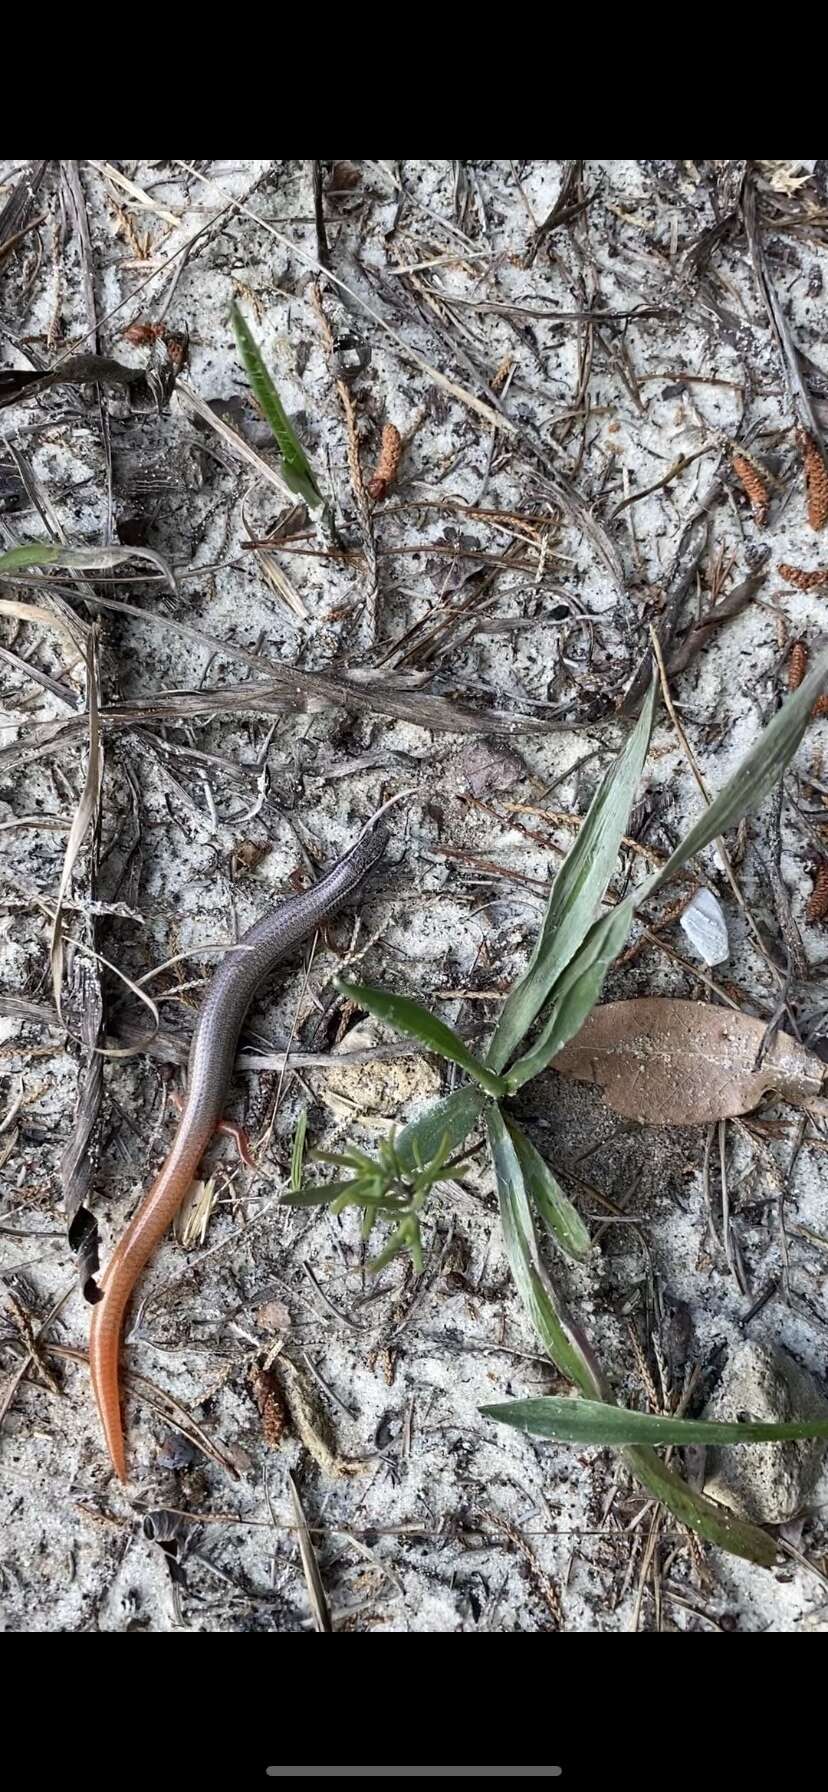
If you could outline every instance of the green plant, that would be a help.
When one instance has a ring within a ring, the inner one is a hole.
[[[582,1398],[523,1401],[483,1409],[485,1414],[538,1435],[619,1447],[638,1482],[686,1525],[725,1549],[769,1567],[777,1554],[772,1537],[690,1489],[657,1453],[655,1445],[707,1440],[730,1444],[825,1433],[817,1420],[797,1426],[701,1426],[697,1421],[652,1417],[619,1408],[587,1337],[570,1312],[541,1255],[537,1221],[567,1256],[582,1261],[590,1250],[587,1230],[543,1159],[509,1110],[509,1097],[544,1069],[579,1030],[599,998],[609,966],[625,946],[637,906],[694,855],[759,804],[773,787],[802,739],[814,701],[828,678],[828,650],[801,686],[788,698],[737,771],[666,862],[623,900],[594,918],[608,887],[648,749],[658,691],[655,677],[625,748],[602,781],[574,844],[555,880],[532,958],[503,1005],[484,1063],[452,1029],[409,998],[350,984],[339,985],[351,1000],[466,1071],[470,1080],[381,1148],[375,1160],[353,1150],[330,1161],[355,1172],[348,1181],[289,1193],[285,1200],[305,1204],[330,1201],[335,1212],[350,1204],[362,1206],[368,1233],[382,1215],[396,1220],[396,1228],[372,1267],[378,1268],[406,1247],[421,1264],[420,1213],[425,1200],[473,1129],[483,1120],[494,1174],[506,1253],[519,1294],[546,1352]]]
[[[324,501],[318,489],[310,464],[285,412],[269,372],[265,365],[257,344],[238,306],[234,304],[230,313],[239,353],[255,397],[278,445],[282,463],[282,476],[289,489],[307,505],[312,514],[316,514],[324,508]]]

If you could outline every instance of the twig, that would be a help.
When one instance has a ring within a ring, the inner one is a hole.
[[[301,1561],[316,1631],[331,1632],[333,1628],[328,1604],[314,1547],[293,1472],[287,1470]]]

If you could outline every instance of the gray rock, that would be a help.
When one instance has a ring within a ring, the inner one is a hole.
[[[705,1492],[737,1513],[758,1522],[783,1525],[808,1506],[828,1447],[828,1439],[819,1439],[748,1445],[709,1451]],[[746,1341],[732,1350],[724,1376],[705,1413],[706,1418],[732,1421],[748,1416],[760,1421],[779,1422],[828,1417],[828,1400],[808,1373],[781,1349],[772,1349]]]

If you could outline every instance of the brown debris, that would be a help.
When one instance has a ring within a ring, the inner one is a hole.
[[[267,1446],[274,1449],[279,1447],[289,1427],[289,1418],[281,1388],[275,1376],[270,1372],[255,1364],[249,1369],[248,1380],[251,1392],[259,1412],[262,1424],[262,1435]]]
[[[805,473],[809,524],[816,531],[822,530],[828,520],[828,467],[817,443],[808,431],[800,427],[797,431],[797,442],[802,453]]]
[[[396,478],[402,453],[402,440],[399,430],[392,423],[385,423],[382,433],[380,451],[376,468],[367,485],[368,492],[373,501],[378,501],[384,497]]]
[[[824,584],[828,583],[828,569],[816,569],[809,571],[784,563],[780,563],[778,570],[781,577],[788,583],[803,591],[817,588]]]
[[[136,320],[124,330],[123,337],[135,347],[150,347],[160,340],[167,346],[172,363],[177,364],[183,363],[187,345],[186,335],[169,329],[163,322],[141,321]]]
[[[822,921],[828,914],[828,860],[822,859],[817,863],[814,875],[814,883],[812,892],[806,907],[806,919],[810,922]]]
[[[804,641],[796,640],[791,645],[788,658],[787,678],[789,691],[793,692],[801,686],[807,670],[809,656],[808,647]],[[828,694],[823,694],[815,702],[811,712],[812,719],[824,719],[828,714]]]
[[[764,526],[767,520],[770,498],[769,488],[756,463],[742,453],[734,453],[731,462],[732,470],[740,482],[749,500],[754,519],[759,526]]]
[[[806,645],[802,640],[797,640],[792,643],[789,653],[787,671],[788,689],[792,692],[799,688],[805,676],[808,662],[808,650]]]

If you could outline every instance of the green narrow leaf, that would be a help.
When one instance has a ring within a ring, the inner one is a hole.
[[[237,305],[233,304],[231,311],[232,323],[240,356],[255,396],[278,444],[286,483],[315,512],[324,507],[324,501],[318,489],[311,467],[285,412],[271,377],[265,365],[257,344]]]
[[[580,1261],[588,1257],[591,1249],[590,1235],[577,1210],[562,1190],[551,1170],[518,1123],[509,1116],[505,1121],[517,1153],[528,1195],[546,1226],[566,1254]]]
[[[337,977],[335,987],[359,1006],[408,1036],[415,1038],[429,1050],[459,1065],[491,1095],[505,1095],[507,1088],[506,1081],[489,1070],[470,1052],[461,1038],[452,1029],[410,998],[365,986],[353,985]]]
[[[484,1407],[480,1410],[487,1416],[537,1436],[568,1442],[618,1447],[626,1444],[649,1443],[657,1446],[703,1444],[726,1446],[822,1437],[828,1437],[828,1419],[778,1423],[702,1421],[634,1411],[605,1402],[568,1397],[549,1396]]]
[[[701,849],[740,820],[747,810],[757,805],[772,788],[797,749],[807,728],[814,702],[828,678],[828,649],[817,658],[814,669],[795,693],[790,695],[732,778],[671,855],[670,859],[619,905],[595,922],[555,987],[551,1012],[531,1051],[515,1062],[508,1075],[510,1092],[543,1071],[580,1028],[599,998],[607,971],[628,940],[636,908]]]
[[[731,827],[736,825],[749,810],[756,809],[775,785],[800,744],[810,721],[812,709],[828,678],[828,648],[816,658],[812,670],[797,690],[789,695],[732,777],[684,838],[664,866],[651,876],[637,894],[638,901],[655,891],[693,856]]]
[[[164,576],[173,592],[177,592],[176,582],[170,567],[161,555],[150,549],[135,547],[90,546],[72,547],[58,544],[30,543],[17,546],[0,555],[0,575],[9,574],[35,566],[50,566],[70,570],[90,572],[107,570],[131,559],[139,559],[150,563]]]
[[[669,1468],[649,1445],[624,1448],[622,1454],[639,1483],[682,1523],[715,1546],[769,1569],[778,1561],[778,1551],[774,1539],[756,1525],[738,1518],[703,1495],[696,1493]]]
[[[610,1389],[585,1335],[572,1318],[540,1260],[530,1207],[517,1153],[498,1106],[489,1103],[485,1117],[494,1167],[506,1250],[518,1291],[538,1336],[553,1361],[590,1402],[611,1403]],[[773,1567],[777,1553],[773,1541],[758,1527],[737,1518],[693,1490],[661,1460],[649,1444],[622,1447],[623,1456],[639,1483],[680,1521],[713,1544],[763,1566]]]
[[[305,1106],[300,1113],[295,1132],[292,1150],[290,1188],[292,1193],[296,1193],[301,1189],[304,1158],[304,1151],[308,1120],[308,1111]]]
[[[626,943],[632,926],[638,894],[626,898],[596,923],[560,980],[555,992],[551,1012],[531,1051],[516,1061],[508,1073],[509,1090],[513,1092],[546,1069],[568,1040],[576,1035],[599,998],[608,970]]]
[[[637,786],[642,773],[651,734],[657,684],[655,677],[636,725],[625,746],[602,781],[572,847],[557,874],[537,942],[525,974],[512,989],[503,1006],[486,1060],[498,1072],[507,1064],[548,997],[549,992],[582,943],[613,872]]]
[[[456,1152],[476,1125],[485,1105],[485,1095],[479,1084],[464,1084],[430,1108],[400,1131],[394,1139],[395,1152],[404,1169],[410,1174],[432,1161],[440,1147],[445,1144],[449,1154]]]
[[[464,1084],[404,1128],[394,1138],[394,1148],[398,1161],[406,1174],[413,1175],[433,1161],[441,1147],[450,1156],[457,1150],[477,1124],[486,1101],[483,1090],[477,1084]],[[379,1177],[379,1165],[363,1154],[359,1154],[360,1169],[353,1178],[287,1190],[281,1198],[284,1205],[307,1207],[339,1202],[344,1195],[361,1200],[369,1187],[367,1172]],[[328,1154],[318,1151],[315,1156],[324,1161]]]
[[[490,1104],[486,1114],[487,1131],[495,1174],[504,1242],[511,1271],[521,1298],[539,1338],[553,1361],[562,1372],[589,1395],[599,1394],[603,1389],[595,1374],[588,1345],[573,1322],[541,1259],[521,1164],[510,1132],[498,1107]]]

